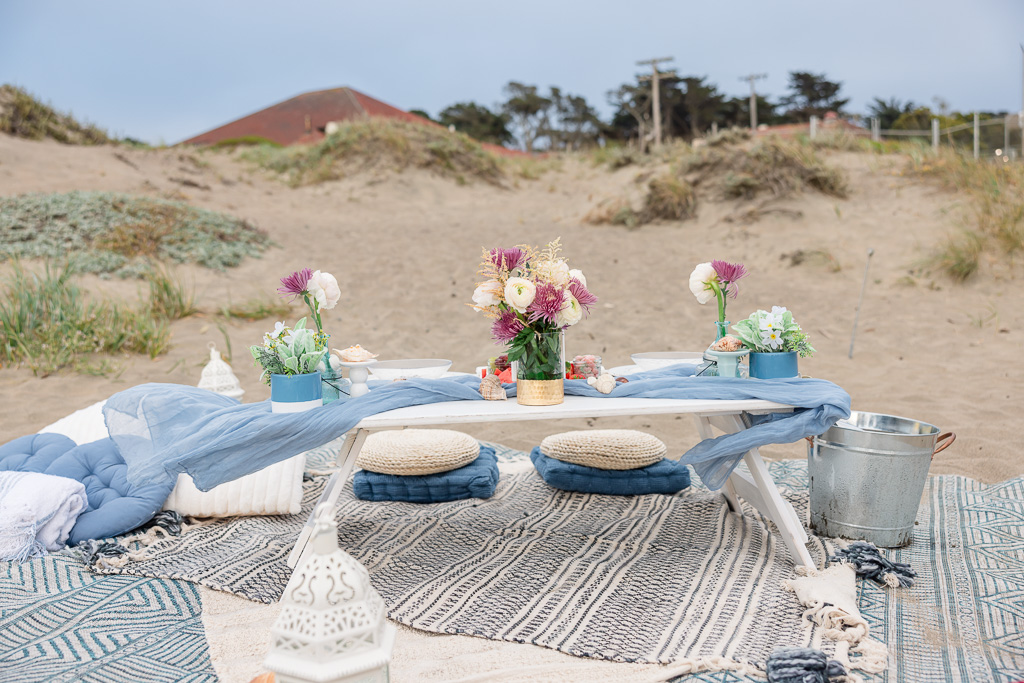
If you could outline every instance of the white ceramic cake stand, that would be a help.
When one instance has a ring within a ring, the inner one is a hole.
[[[362,362],[350,362],[340,361],[340,365],[349,369],[349,379],[351,383],[349,390],[349,394],[352,399],[363,395],[369,391],[367,383],[368,377],[368,368],[376,363],[376,359]]]

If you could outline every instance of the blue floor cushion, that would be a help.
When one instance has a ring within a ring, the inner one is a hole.
[[[550,486],[567,491],[613,495],[673,494],[690,486],[690,473],[688,467],[670,459],[664,459],[642,468],[623,470],[604,470],[565,462],[548,457],[541,452],[539,447],[535,447],[529,455],[541,478]]]
[[[488,498],[493,495],[499,478],[497,459],[493,448],[481,445],[478,459],[462,467],[445,472],[425,475],[399,475],[383,474],[360,470],[353,477],[353,488],[357,498],[369,501],[398,501],[418,503],[436,503],[471,498]]]
[[[52,462],[76,446],[75,442],[66,436],[52,433],[27,435],[0,446],[0,471],[14,471],[43,473]]]
[[[69,545],[75,545],[86,539],[103,539],[123,534],[149,521],[161,508],[173,488],[173,483],[132,486],[126,479],[127,466],[112,440],[108,438],[77,446],[69,438],[54,434],[39,434],[20,438],[0,447],[0,470],[39,472],[73,479],[84,483],[89,506],[79,517],[70,534]]]

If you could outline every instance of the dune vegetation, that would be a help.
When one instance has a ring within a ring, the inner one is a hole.
[[[9,84],[0,85],[0,132],[33,140],[51,139],[65,144],[92,145],[106,144],[114,142],[103,130],[93,125],[83,124],[77,121],[72,115],[58,112],[48,105],[43,103],[21,88]]]
[[[246,257],[258,257],[270,244],[267,235],[246,221],[179,202],[127,194],[98,192],[71,192],[0,197],[0,260],[12,257],[24,258],[63,259],[72,254],[72,268],[79,272],[117,275],[121,277],[145,277],[153,259],[176,263],[195,263],[209,268],[220,269],[237,265]]]

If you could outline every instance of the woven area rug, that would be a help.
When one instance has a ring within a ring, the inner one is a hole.
[[[760,670],[775,646],[809,646],[832,652],[836,645],[801,616],[804,610],[781,582],[794,576],[785,546],[759,519],[729,514],[719,495],[697,490],[681,496],[616,497],[565,493],[546,486],[521,453],[499,447],[503,461],[527,465],[518,474],[505,471],[493,498],[431,505],[365,503],[354,498],[349,486],[338,503],[339,544],[365,565],[385,600],[390,618],[418,629],[540,645],[576,655],[614,660],[717,668],[750,664]],[[262,602],[277,601],[291,572],[284,561],[325,480],[321,476],[308,483],[302,516],[231,519],[193,528],[179,538],[150,545],[148,558],[108,570],[138,575],[183,578]],[[820,564],[827,550],[817,539],[808,548]]]
[[[210,659],[200,614],[201,608],[198,588],[188,582],[125,576],[104,576],[89,572],[79,558],[60,553],[22,563],[0,562],[0,680],[20,683],[70,681],[123,683],[184,681],[199,683],[218,681]]]

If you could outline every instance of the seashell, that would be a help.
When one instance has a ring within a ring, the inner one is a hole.
[[[606,372],[597,377],[591,377],[587,379],[587,383],[603,394],[609,394],[616,385],[616,379],[609,373]]]
[[[348,362],[352,363],[359,362],[366,362],[372,360],[378,356],[378,354],[374,354],[363,348],[359,345],[354,345],[343,350],[333,349],[334,353],[344,362]]]
[[[712,346],[712,350],[724,352],[737,352],[743,349],[743,343],[738,339],[730,335],[725,335]]]
[[[615,382],[622,383],[627,383],[629,382],[628,378],[624,377],[617,377]]]
[[[485,400],[507,400],[507,394],[503,387],[497,375],[488,375],[481,380],[479,391],[482,396]]]

